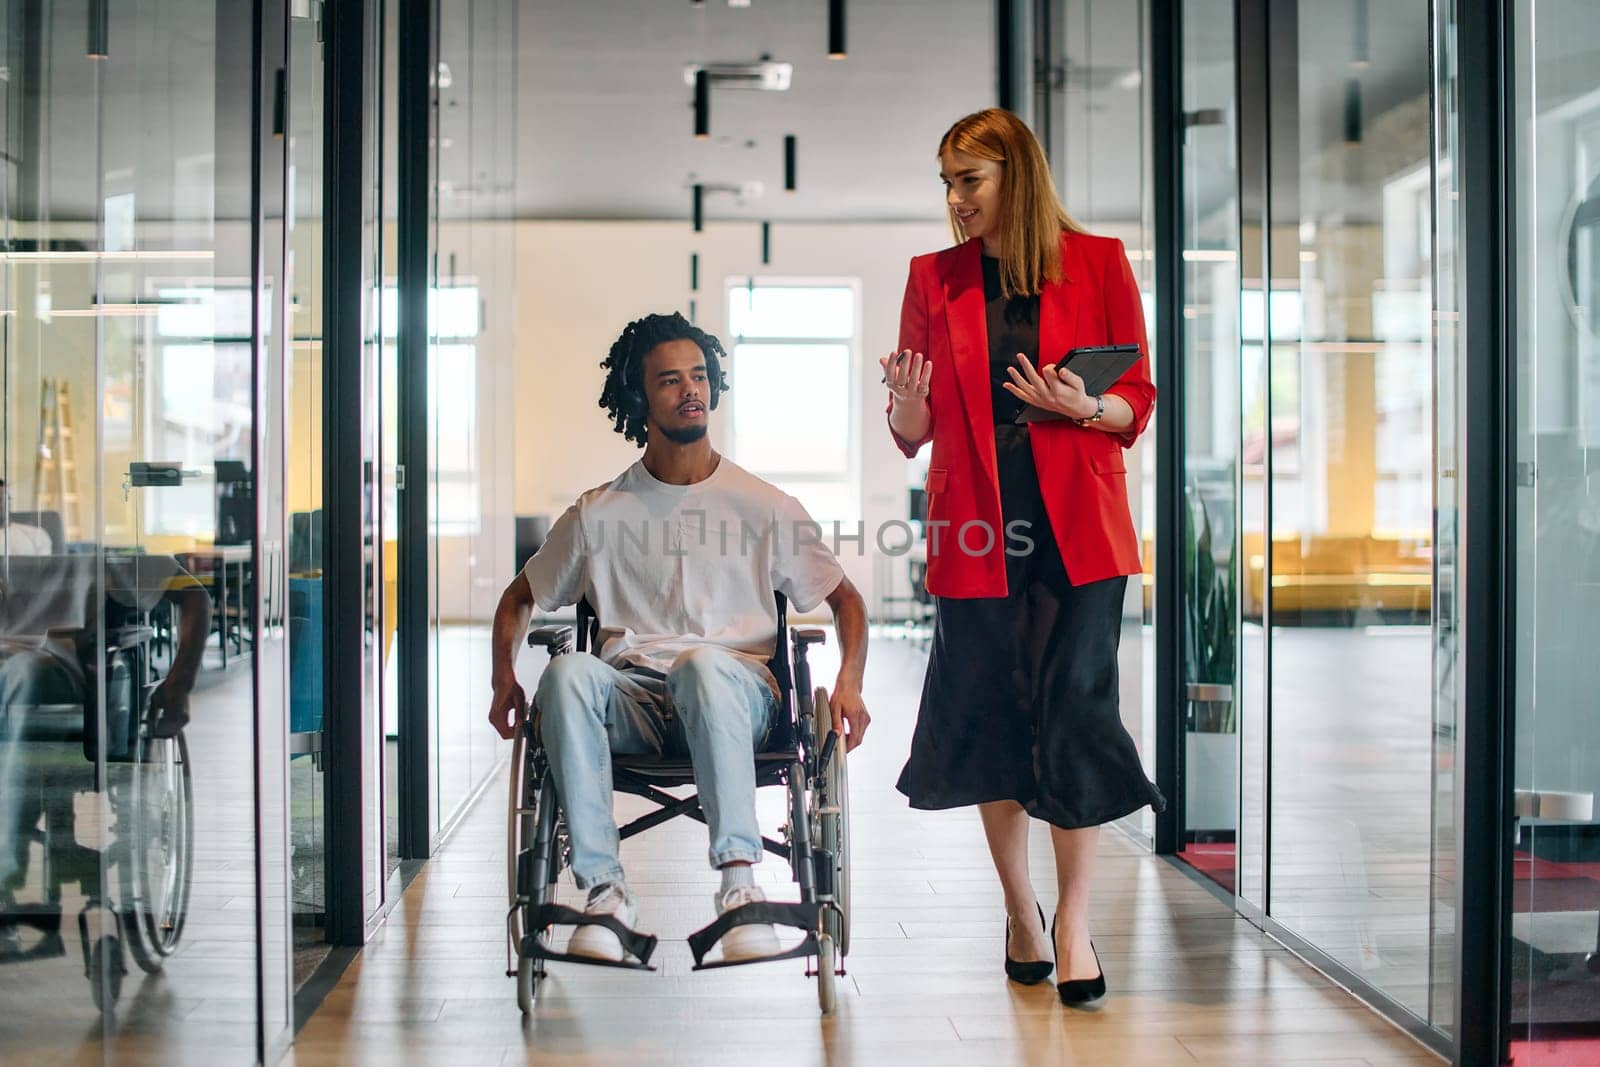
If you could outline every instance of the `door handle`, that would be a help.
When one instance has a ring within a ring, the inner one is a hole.
[[[125,495],[133,488],[156,487],[179,487],[187,479],[200,477],[204,471],[183,468],[179,463],[167,462],[133,461],[124,477],[123,486]]]

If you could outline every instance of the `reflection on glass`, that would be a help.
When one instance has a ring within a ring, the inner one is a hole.
[[[1593,472],[1600,449],[1600,34],[1600,7],[1578,0],[1518,0],[1514,36],[1525,44],[1518,55],[1513,106],[1516,243],[1516,432],[1515,785],[1514,874],[1511,925],[1511,1020],[1518,1064],[1542,1065],[1592,1059],[1600,1013],[1600,947],[1596,943],[1596,913],[1600,906],[1600,834],[1596,826],[1595,794],[1600,791],[1600,721],[1595,714],[1595,693],[1600,690],[1600,661],[1594,654],[1593,621],[1600,618],[1600,490]]]
[[[289,722],[291,905],[294,928],[294,981],[301,986],[325,956],[326,866],[324,779],[321,751],[323,720],[323,407],[322,264],[323,252],[323,58],[317,22],[309,16],[290,18],[290,92],[288,153],[293,197],[288,214],[290,306],[289,331],[286,503],[288,514],[287,569],[287,621],[289,664]]]
[[[428,367],[429,466],[423,486],[429,498],[430,743],[435,765],[429,830],[436,835],[458,817],[471,796],[499,766],[505,751],[482,718],[489,702],[489,636],[496,601],[516,563],[513,536],[521,510],[513,499],[515,371],[520,360],[586,359],[583,354],[545,351],[515,352],[516,242],[514,229],[515,57],[502,43],[515,37],[516,0],[481,0],[473,5],[437,4],[439,60],[452,74],[436,95],[430,245],[431,262]],[[541,516],[529,515],[529,526],[538,528]]]
[[[1188,126],[1183,150],[1184,228],[1185,493],[1184,584],[1186,706],[1181,857],[1229,891],[1235,890],[1239,794],[1236,686],[1237,616],[1239,393],[1239,330],[1261,334],[1264,307],[1258,291],[1247,295],[1242,317],[1239,296],[1236,134],[1230,119],[1235,86],[1232,0],[1190,0],[1183,8],[1183,91],[1185,111],[1205,119]]]
[[[5,5],[0,18],[0,379],[4,385],[4,439],[0,459],[0,1016],[0,1062],[250,1061],[256,1058],[258,975],[254,791],[247,788],[256,752],[255,671],[263,574],[272,557],[256,544],[250,210],[251,34],[232,32],[224,4],[111,6],[105,59],[85,56],[85,5]]]
[[[1454,774],[1458,699],[1456,683],[1460,653],[1461,599],[1456,593],[1462,534],[1459,521],[1461,485],[1456,474],[1464,428],[1458,415],[1458,386],[1462,370],[1459,330],[1463,279],[1458,269],[1461,243],[1456,134],[1461,120],[1456,104],[1457,64],[1455,53],[1454,4],[1436,4],[1434,15],[1435,99],[1434,217],[1435,221],[1435,404],[1436,447],[1435,588],[1433,619],[1433,804],[1431,1022],[1445,1034],[1456,1031],[1457,966],[1456,913],[1457,780]]]
[[[1274,175],[1274,248],[1266,329],[1241,321],[1243,342],[1265,348],[1269,371],[1264,405],[1245,404],[1245,483],[1266,477],[1270,557],[1255,530],[1245,530],[1242,593],[1246,617],[1267,616],[1270,633],[1271,783],[1270,912],[1278,921],[1423,1018],[1429,1014],[1432,847],[1432,439],[1429,6],[1422,0],[1380,5],[1332,5],[1300,0],[1294,57],[1295,121],[1274,120],[1272,131],[1298,128],[1298,146],[1286,146],[1291,165]]]

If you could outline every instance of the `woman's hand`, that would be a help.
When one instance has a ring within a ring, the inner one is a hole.
[[[1096,398],[1087,393],[1082,378],[1071,370],[1057,364],[1049,364],[1037,371],[1023,353],[1017,353],[1019,367],[1006,368],[1012,382],[1003,383],[1005,388],[1020,399],[1041,409],[1056,412],[1074,420],[1085,419],[1094,416],[1098,407]]]
[[[880,358],[880,365],[884,371],[883,381],[887,385],[897,404],[907,404],[920,405],[926,403],[929,394],[933,364],[921,354],[907,350]]]

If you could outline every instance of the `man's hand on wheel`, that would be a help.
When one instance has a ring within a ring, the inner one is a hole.
[[[189,723],[189,694],[193,684],[179,674],[169,672],[168,676],[152,691],[148,704],[148,713],[152,736],[163,738],[174,737]]]
[[[847,752],[852,751],[861,743],[871,720],[858,687],[845,683],[836,683],[829,698],[834,728],[844,737]]]
[[[502,739],[511,740],[526,715],[527,699],[523,689],[514,677],[496,680],[488,719]]]

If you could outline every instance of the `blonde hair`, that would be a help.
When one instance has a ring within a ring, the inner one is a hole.
[[[1061,280],[1060,234],[1088,232],[1061,206],[1043,150],[1029,127],[1014,113],[998,108],[990,108],[967,115],[953,124],[940,141],[938,156],[950,151],[1001,163],[1000,276],[1004,295],[1038,296],[1046,281]],[[966,239],[952,208],[948,215],[958,244]]]

